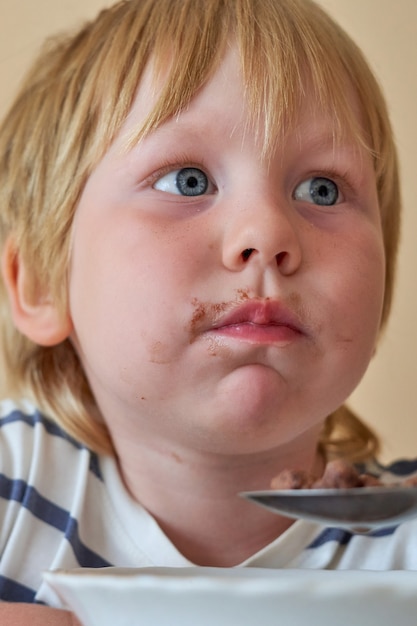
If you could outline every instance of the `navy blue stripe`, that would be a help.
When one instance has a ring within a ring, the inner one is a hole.
[[[47,432],[52,435],[60,437],[66,440],[78,449],[82,449],[84,446],[78,442],[64,431],[60,427],[37,410],[32,414],[25,414],[18,410],[15,410],[6,416],[0,419],[0,428],[8,424],[16,422],[22,422],[32,427],[33,427],[37,424],[42,424]]]
[[[397,476],[400,478],[417,472],[417,458],[411,459],[399,459],[387,465],[383,464],[374,458],[371,464],[365,463],[355,464],[359,471],[365,473],[370,473],[378,476],[382,473],[387,472]]]
[[[90,451],[89,469],[92,473],[94,475],[102,482],[104,482],[104,481],[100,466],[99,459],[98,455]]]
[[[402,459],[397,461],[396,461],[389,465],[384,467],[385,470],[399,476],[406,476],[413,473],[417,472],[417,459]]]
[[[33,414],[26,414],[16,409],[6,416],[0,419],[0,428],[8,424],[18,422],[22,422],[33,428],[38,424],[42,425],[49,434],[61,438],[65,440],[78,450],[87,449],[85,446],[72,437],[54,422],[45,416],[36,409]],[[89,451],[90,455],[90,459],[89,470],[101,480],[103,480],[97,455]]]
[[[44,497],[33,487],[21,480],[12,480],[0,473],[0,497],[18,502],[38,519],[62,532],[67,540],[70,544],[80,567],[106,567],[112,565],[96,553],[89,549],[79,538],[78,523],[66,510],[60,507]]]
[[[321,546],[330,541],[334,541],[342,545],[347,545],[352,537],[352,533],[340,528],[326,528],[307,548],[317,548]]]
[[[0,597],[4,600],[10,602],[14,602],[33,603],[36,593],[35,591],[13,580],[3,576],[0,576]]]
[[[341,528],[327,528],[307,547],[310,549],[318,548],[328,542],[332,541],[344,546],[348,544],[353,537],[358,535]],[[392,526],[384,528],[378,529],[368,533],[366,536],[372,538],[377,538],[392,535],[398,526]]]

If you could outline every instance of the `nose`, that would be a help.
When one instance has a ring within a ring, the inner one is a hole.
[[[263,268],[272,267],[284,275],[289,275],[296,272],[302,261],[302,252],[300,226],[301,217],[291,207],[290,203],[284,199],[279,200],[264,196],[252,198],[236,204],[235,209],[231,211],[230,219],[227,223],[223,244],[223,263],[225,267],[233,271],[239,271],[248,265],[256,264]]]

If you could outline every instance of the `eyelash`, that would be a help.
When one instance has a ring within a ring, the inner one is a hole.
[[[351,176],[348,171],[342,171],[330,168],[324,170],[314,171],[306,176],[303,177],[303,181],[312,178],[323,178],[328,179],[337,185],[338,188],[343,195],[343,196],[353,194],[355,189],[355,186],[351,180]]]
[[[159,168],[149,176],[145,179],[145,183],[150,186],[153,186],[158,180],[174,171],[183,169],[192,168],[198,169],[204,172],[215,188],[216,186],[208,172],[208,168],[201,162],[194,162],[186,158],[182,159],[180,158],[171,161],[167,161]]]

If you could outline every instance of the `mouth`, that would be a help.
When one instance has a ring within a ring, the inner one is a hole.
[[[282,347],[294,341],[298,338],[306,335],[306,330],[296,313],[281,302],[269,299],[251,299],[242,304],[234,304],[228,311],[215,314],[211,322],[205,330],[205,334],[216,335],[256,344],[274,344]]]

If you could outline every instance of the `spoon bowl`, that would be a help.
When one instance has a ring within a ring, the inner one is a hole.
[[[356,532],[368,532],[375,529],[398,525],[407,520],[417,517],[417,487],[367,487],[343,489],[311,489],[289,490],[270,490],[241,492],[241,496],[274,512],[292,518],[298,518],[318,522],[325,525],[340,527]]]

